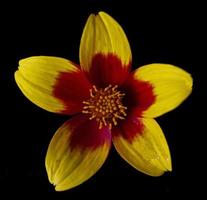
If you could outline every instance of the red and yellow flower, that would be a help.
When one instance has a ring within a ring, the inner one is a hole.
[[[68,115],[73,115],[73,117],[62,125],[57,131],[51,141],[46,156],[46,168],[49,180],[54,185],[57,191],[63,191],[74,187],[82,183],[94,175],[103,164],[107,157],[112,143],[122,158],[139,171],[152,176],[160,176],[166,171],[172,171],[170,152],[164,135],[159,125],[153,118],[157,117],[177,107],[191,93],[192,87],[192,78],[187,72],[173,65],[156,63],[143,66],[132,72],[130,70],[132,59],[130,47],[126,36],[120,25],[111,17],[107,14],[101,11],[97,15],[91,14],[88,19],[83,32],[80,45],[80,66],[68,60],[56,57],[40,56],[30,57],[19,61],[19,69],[15,72],[15,80],[24,95],[35,104],[48,111]]]

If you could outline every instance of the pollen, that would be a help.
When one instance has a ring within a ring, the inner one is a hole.
[[[122,100],[125,94],[117,90],[119,86],[115,85],[116,86],[109,85],[108,87],[99,89],[95,86],[94,85],[90,91],[90,97],[87,101],[83,101],[84,106],[83,107],[82,113],[87,114],[89,115],[89,119],[91,120],[93,119],[97,121],[99,125],[99,129],[103,128],[103,126],[107,126],[111,129],[114,124],[115,127],[118,123],[118,120],[124,120],[127,114],[126,113],[127,107],[126,107],[122,104]]]

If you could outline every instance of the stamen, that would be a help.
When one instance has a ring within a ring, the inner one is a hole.
[[[112,85],[110,85],[103,90],[106,91],[112,87]]]
[[[103,125],[103,124],[100,120],[99,125],[99,129],[102,129]]]
[[[98,91],[95,85],[93,85],[93,88],[96,93]]]
[[[105,126],[107,125],[106,121],[104,117],[102,117],[102,120]]]
[[[93,97],[94,97],[92,89],[90,89],[90,96]]]
[[[125,118],[117,114],[114,114],[115,117],[120,119],[124,119]]]
[[[112,119],[115,126],[117,125],[117,122],[115,117],[112,118]]]
[[[116,84],[112,89],[113,92],[115,92],[115,91],[118,87]]]
[[[97,115],[93,115],[88,119],[90,120],[94,119],[96,116]]]
[[[82,113],[87,114],[91,112],[88,111],[82,110]]]
[[[83,101],[83,104],[90,105],[90,103],[86,101]]]

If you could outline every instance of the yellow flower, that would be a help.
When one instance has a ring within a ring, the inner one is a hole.
[[[132,72],[130,70],[132,59],[130,47],[126,36],[120,25],[111,17],[107,14],[100,11],[97,15],[91,14],[88,19],[83,32],[80,45],[80,65],[76,64],[66,59],[55,57],[39,56],[31,57],[24,59],[19,62],[19,68],[15,73],[16,82],[25,96],[34,103],[44,109],[52,112],[70,115],[75,115],[59,128],[52,139],[49,146],[46,158],[46,168],[49,180],[54,185],[57,191],[63,191],[74,187],[82,183],[94,175],[102,165],[106,159],[112,142],[118,153],[131,165],[138,170],[146,174],[153,176],[160,176],[166,171],[172,171],[170,154],[166,140],[160,127],[153,118],[157,117],[175,108],[186,99],[191,92],[192,88],[192,78],[187,72],[173,65],[156,63],[143,66]]]

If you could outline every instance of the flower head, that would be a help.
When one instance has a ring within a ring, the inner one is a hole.
[[[157,117],[177,107],[191,93],[192,87],[192,78],[188,73],[178,67],[167,64],[156,63],[143,66],[132,72],[130,70],[132,59],[130,47],[126,36],[120,25],[111,17],[104,12],[100,12],[96,15],[90,15],[83,31],[80,46],[80,66],[68,60],[56,57],[40,56],[31,57],[24,59],[19,62],[19,68],[15,73],[15,80],[24,95],[35,104],[51,112],[59,113],[74,116],[58,129],[51,141],[46,156],[46,168],[50,183],[55,184],[55,190],[60,191],[70,189],[84,182],[97,172],[106,159],[112,142],[118,153],[131,165],[138,170],[146,174],[153,176],[160,176],[166,171],[171,171],[171,159],[169,149],[163,133],[160,127],[153,118]]]

